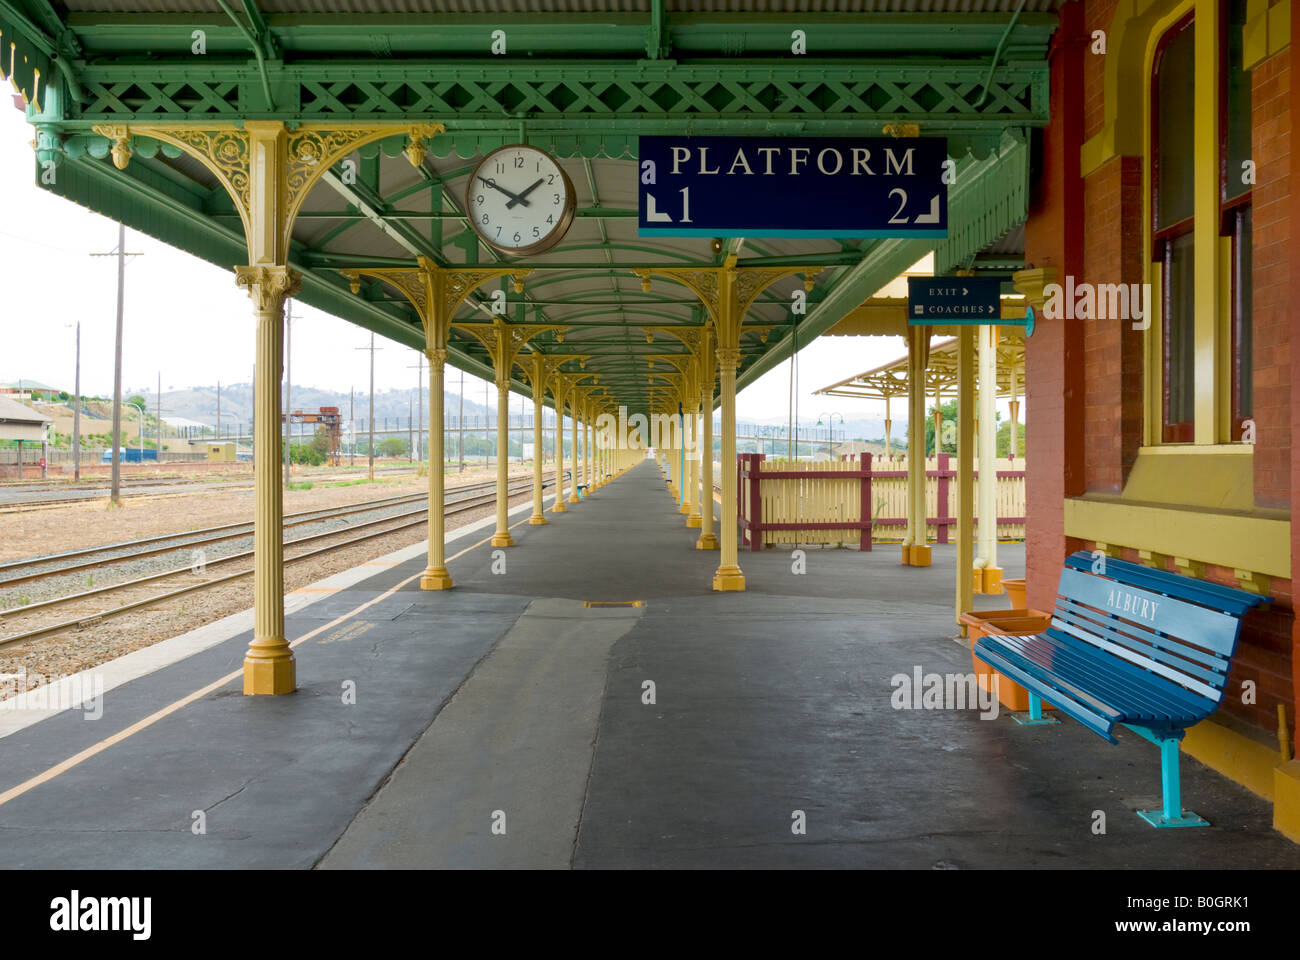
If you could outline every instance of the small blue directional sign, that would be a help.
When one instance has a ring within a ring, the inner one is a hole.
[[[942,238],[947,236],[946,138],[851,138],[643,136],[639,138],[639,236],[780,237],[905,237]]]
[[[1002,282],[1000,278],[939,276],[935,277],[908,277],[908,325],[935,325],[988,324],[1001,323],[1000,291]]]

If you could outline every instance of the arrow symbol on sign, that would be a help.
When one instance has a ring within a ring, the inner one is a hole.
[[[672,222],[671,216],[666,213],[659,213],[656,209],[655,199],[652,194],[646,193],[646,216],[647,222]]]
[[[969,292],[967,288],[963,287],[962,290],[962,295],[964,296],[968,295]]]

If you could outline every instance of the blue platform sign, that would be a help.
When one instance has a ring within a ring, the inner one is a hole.
[[[947,236],[947,185],[944,181],[947,147],[946,138],[851,138],[643,136],[639,138],[638,235],[644,237],[901,237],[942,238]]]
[[[908,277],[909,290],[907,315],[909,325],[938,325],[993,324],[1001,323],[1000,293],[1002,282],[1001,278],[940,276],[936,277]]]

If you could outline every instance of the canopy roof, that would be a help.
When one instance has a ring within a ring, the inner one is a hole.
[[[908,358],[906,354],[897,359],[814,391],[818,394],[856,398],[885,400],[907,395],[909,387]],[[1025,350],[1023,329],[1015,327],[1000,327],[997,352],[997,397],[1017,399],[1023,397]],[[957,338],[950,338],[931,344],[924,391],[927,396],[955,395],[958,377],[957,354]]]
[[[632,267],[717,264],[734,252],[741,263],[822,266],[805,315],[790,311],[795,275],[761,295],[745,319],[740,388],[838,321],[932,248],[940,273],[958,265],[1004,273],[1020,265],[1019,252],[997,247],[1026,216],[1031,132],[1048,121],[1046,47],[1056,23],[1054,0],[1030,0],[1017,16],[1011,0],[450,0],[0,0],[0,48],[14,51],[0,66],[26,99],[40,161],[54,163],[58,176],[41,186],[228,269],[248,261],[239,214],[213,173],[190,156],[144,136],[133,137],[130,166],[116,169],[105,132],[121,124],[204,130],[231,128],[250,118],[317,124],[393,123],[394,135],[355,152],[356,181],[331,171],[308,195],[293,230],[290,264],[304,274],[301,300],[410,347],[425,345],[418,316],[397,290],[375,282],[352,294],[340,268],[412,265],[421,254],[441,264],[533,267],[521,295],[505,284],[512,321],[568,327],[560,344],[554,332],[539,335],[527,349],[581,355],[615,400],[642,409],[651,400],[645,358],[686,349],[662,330],[649,343],[646,329],[701,324],[705,317],[687,288],[658,278],[645,293]],[[899,124],[915,124],[922,136],[946,136],[958,176],[950,189],[948,239],[736,240],[638,238],[635,219],[638,134],[878,135]],[[525,141],[556,153],[577,190],[577,218],[563,243],[545,254],[509,259],[479,244],[463,217],[467,176],[476,159],[500,145]],[[490,378],[487,352],[473,336],[453,334],[450,363]],[[414,167],[403,154],[407,126],[435,122],[446,126]],[[458,317],[487,316],[485,288],[465,303]],[[507,55],[489,52],[493,30],[505,31]],[[794,29],[806,31],[808,54],[791,53]],[[194,31],[202,29],[206,52],[196,55]]]

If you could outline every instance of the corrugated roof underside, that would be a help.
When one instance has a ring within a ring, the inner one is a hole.
[[[267,14],[413,14],[644,13],[649,14],[650,0],[261,0],[259,6]],[[1009,13],[1015,10],[1019,0],[667,0],[669,13],[877,13]],[[66,0],[60,5],[71,13],[187,13],[222,14],[221,6],[214,0]],[[1029,13],[1054,11],[1062,0],[1026,0],[1024,11]]]

